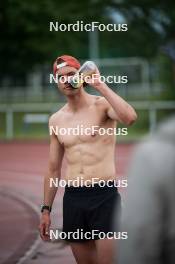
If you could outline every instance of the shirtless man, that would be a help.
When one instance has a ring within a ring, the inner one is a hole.
[[[76,135],[66,135],[52,133],[50,137],[50,153],[48,171],[44,183],[44,205],[42,209],[41,221],[39,227],[42,240],[49,240],[49,230],[51,222],[50,217],[51,208],[57,191],[57,187],[50,187],[50,178],[60,178],[63,156],[64,154],[67,161],[67,167],[65,179],[70,180],[83,179],[84,182],[92,183],[94,178],[106,182],[110,180],[112,184],[116,178],[114,157],[115,143],[115,134],[110,135],[106,134],[102,135],[96,131],[95,133]],[[91,86],[99,92],[103,96],[96,96],[88,94],[83,86],[77,89],[72,88],[68,82],[58,82],[58,87],[62,93],[66,96],[67,102],[61,109],[50,117],[49,126],[63,128],[74,128],[78,126],[91,127],[96,126],[107,129],[116,127],[118,122],[120,122],[126,125],[130,125],[136,120],[137,116],[134,109],[118,95],[111,90],[106,84],[101,82],[99,78],[95,78],[95,80],[89,80]],[[63,201],[63,231],[67,233],[76,231],[80,228],[84,232],[92,232],[92,230],[97,230],[106,234],[111,228],[113,213],[116,202],[120,203],[120,196],[115,185],[111,187],[106,185],[102,187],[97,183],[89,187],[85,186],[66,186]],[[72,237],[67,239],[70,244],[73,254],[78,264],[111,264],[113,256],[113,239],[105,238],[100,240],[98,234],[91,239],[83,238],[77,240]],[[80,67],[79,62],[71,56],[64,55],[56,59],[54,66],[54,74],[67,78],[75,73]],[[96,67],[96,73],[99,77],[101,75]]]

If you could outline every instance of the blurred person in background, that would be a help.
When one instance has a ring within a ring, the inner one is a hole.
[[[162,124],[157,132],[138,147],[128,174],[129,178],[128,187],[124,203],[124,207],[122,211],[121,223],[120,227],[122,231],[127,231],[128,239],[119,241],[116,246],[118,250],[118,254],[115,259],[115,263],[120,264],[175,264],[175,117]]]

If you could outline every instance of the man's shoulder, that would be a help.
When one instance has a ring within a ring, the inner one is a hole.
[[[62,118],[63,117],[63,113],[65,113],[67,106],[67,104],[64,105],[64,106],[59,109],[59,110],[52,114],[49,118],[49,125],[54,125],[56,121],[57,124],[58,123],[61,117]]]

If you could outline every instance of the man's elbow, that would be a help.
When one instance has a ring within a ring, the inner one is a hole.
[[[131,112],[126,121],[126,125],[131,126],[134,122],[135,124],[135,122],[137,119],[137,115],[135,111],[133,109],[132,114]]]
[[[60,164],[50,164],[48,170],[49,177],[54,178],[55,178],[59,177],[61,170],[61,166],[58,165]]]

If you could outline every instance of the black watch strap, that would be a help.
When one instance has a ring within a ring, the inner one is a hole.
[[[51,206],[43,205],[41,207],[41,212],[45,211],[43,210],[49,210],[47,211],[51,212],[52,208]]]

